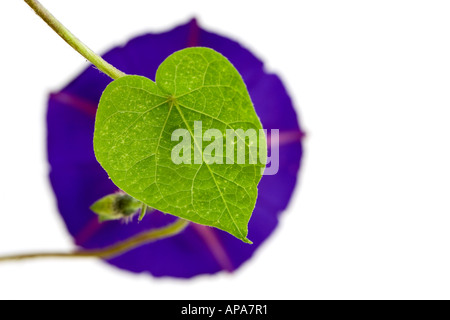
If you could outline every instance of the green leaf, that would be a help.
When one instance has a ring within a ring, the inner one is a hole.
[[[117,186],[130,195],[155,209],[201,224],[216,227],[230,233],[245,242],[252,243],[246,238],[248,230],[247,226],[256,202],[258,184],[265,166],[266,144],[264,135],[259,135],[260,144],[253,144],[239,133],[235,143],[228,143],[228,147],[234,150],[234,157],[246,147],[245,163],[225,163],[232,158],[230,153],[227,158],[226,139],[216,136],[208,141],[202,141],[203,134],[209,129],[218,129],[224,136],[228,130],[253,129],[258,132],[262,127],[254,109],[246,87],[239,73],[227,59],[212,49],[204,48],[189,48],[174,53],[161,64],[156,73],[156,83],[147,78],[139,76],[126,76],[113,81],[105,90],[101,98],[96,119],[94,139],[94,148],[97,159]],[[182,128],[187,134],[181,137],[191,148],[190,153],[182,152],[183,156],[192,159],[191,163],[173,163],[172,154],[180,141],[172,141],[172,132]],[[216,163],[205,156],[207,147],[214,150],[211,154],[216,160],[220,158],[224,164]],[[212,145],[224,147],[222,155],[218,148],[214,149]],[[197,121],[202,121],[201,132]],[[255,164],[255,151],[258,159]]]

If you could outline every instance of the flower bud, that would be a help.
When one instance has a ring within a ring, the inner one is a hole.
[[[96,201],[90,208],[94,212],[98,215],[100,221],[115,220],[126,218],[130,218],[142,207],[142,202],[125,193],[114,193],[106,196]]]

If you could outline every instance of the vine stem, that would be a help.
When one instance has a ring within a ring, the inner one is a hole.
[[[39,253],[13,255],[0,257],[0,262],[16,260],[20,260],[38,258],[86,258],[92,257],[97,258],[112,258],[120,255],[130,250],[138,247],[144,244],[173,236],[183,231],[190,222],[182,219],[178,219],[174,222],[166,226],[141,233],[127,239],[107,247],[101,249],[89,250],[80,250],[71,252]]]
[[[126,75],[126,74],[116,68],[107,62],[101,57],[95,53],[88,47],[77,38],[62,24],[37,0],[24,0],[36,13],[40,17],[64,40],[73,48],[94,65],[101,71],[112,78],[117,79]]]

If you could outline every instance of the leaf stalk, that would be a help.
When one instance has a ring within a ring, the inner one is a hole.
[[[35,12],[39,16],[66,42],[73,48],[94,65],[101,71],[113,79],[117,79],[126,75],[126,74],[116,68],[107,62],[101,57],[94,52],[76,37],[60,22],[37,0],[24,0]]]

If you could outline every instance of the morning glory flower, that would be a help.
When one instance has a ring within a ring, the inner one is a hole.
[[[154,80],[157,67],[172,53],[187,47],[199,46],[212,48],[227,57],[241,74],[247,86],[256,111],[265,129],[279,129],[279,171],[274,175],[264,175],[258,187],[259,193],[255,209],[249,224],[249,238],[253,241],[253,245],[246,244],[227,233],[217,229],[192,223],[181,233],[175,236],[144,245],[106,261],[114,266],[134,272],[148,272],[157,277],[166,276],[188,278],[201,274],[212,274],[222,271],[233,272],[250,258],[277,226],[279,214],[286,209],[296,184],[302,155],[301,139],[303,135],[291,100],[280,78],[265,71],[263,63],[249,51],[234,41],[201,28],[193,21],[164,33],[143,35],[130,40],[126,45],[112,49],[103,56],[106,60],[127,74],[142,75]],[[119,191],[95,158],[92,143],[96,110],[102,92],[112,79],[90,66],[60,91],[51,94],[49,98],[47,119],[48,129],[48,159],[51,167],[50,178],[62,217],[77,246],[86,249],[102,248],[144,231],[172,223],[177,218],[155,211],[148,213],[140,223],[135,220],[126,224],[119,220],[99,222],[98,217],[89,207],[101,198]],[[268,144],[275,143],[268,136]]]

